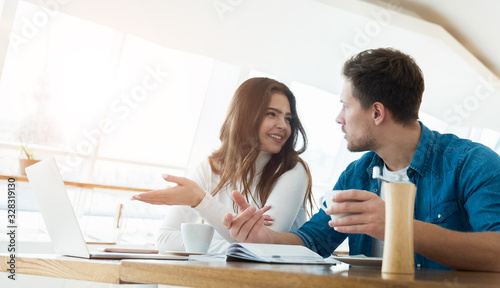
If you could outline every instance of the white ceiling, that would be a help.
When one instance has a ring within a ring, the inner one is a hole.
[[[500,79],[500,1],[496,0],[477,0],[473,1],[467,0],[362,0],[379,5],[382,3],[400,3],[401,7],[406,11],[417,15],[424,20],[434,23],[441,26],[455,38],[487,67]]]
[[[70,15],[113,28],[163,46],[203,55],[247,69],[256,69],[278,77],[284,81],[297,81],[314,86],[333,93],[339,93],[341,89],[340,67],[350,55],[368,48],[394,47],[414,56],[424,72],[426,87],[422,110],[453,125],[488,127],[500,131],[500,117],[497,109],[500,105],[500,38],[498,34],[500,23],[496,14],[500,11],[500,1],[496,0],[332,0],[209,0],[72,0],[60,5],[59,10]],[[38,0],[26,0],[38,4]]]
[[[368,31],[369,21],[383,24],[383,11],[393,11],[384,31],[372,38],[368,48],[387,45],[400,49],[414,56],[424,72],[426,87],[422,110],[453,125],[463,126],[486,127],[500,131],[500,119],[497,110],[500,105],[500,39],[499,35],[500,27],[500,1],[490,0],[467,1],[463,0],[367,0],[353,1],[330,0],[315,0],[365,17],[365,24],[357,27]],[[396,27],[403,29],[399,34],[391,30]],[[387,41],[380,41],[383,37]]]
[[[463,92],[466,85],[462,87],[462,82],[472,78],[455,79],[451,76],[450,97],[444,97],[439,109],[433,109],[424,105],[431,103],[424,101],[423,108],[442,119],[443,112],[439,113],[438,110],[445,108],[444,113],[449,112],[445,118],[452,124],[458,124],[468,126],[474,126],[487,127],[499,130],[499,125],[495,124],[500,121],[497,111],[500,95],[500,16],[500,0],[479,0],[475,1],[459,0],[361,0],[382,7],[395,6],[405,13],[440,26],[452,37],[457,40],[458,44],[468,51],[461,55],[465,58],[473,57],[479,61],[480,65],[473,65],[472,69],[480,72],[485,78],[479,81],[476,75],[472,85]],[[451,47],[456,46],[447,41],[442,39]],[[440,75],[441,79],[447,79],[446,75]],[[439,66],[439,60],[432,65]],[[438,104],[432,101],[432,105]],[[447,105],[445,101],[451,101]],[[470,59],[473,63],[476,60]],[[467,56],[463,54],[471,54]]]

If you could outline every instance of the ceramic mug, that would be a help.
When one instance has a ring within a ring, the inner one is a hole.
[[[319,199],[321,206],[321,207],[325,212],[327,208],[330,208],[333,203],[332,199],[333,195],[339,192],[344,191],[342,190],[326,190],[322,196],[321,195]],[[342,213],[338,214],[334,214],[330,215],[332,220],[335,219],[350,215],[358,214],[360,213]],[[357,202],[354,200],[347,200],[344,202]],[[325,204],[324,204],[326,201],[326,207]]]
[[[182,237],[186,251],[192,253],[207,253],[214,233],[214,228],[208,224],[188,223],[181,223],[181,231]]]

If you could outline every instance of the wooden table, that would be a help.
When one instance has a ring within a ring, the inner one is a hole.
[[[33,254],[27,255],[18,254],[16,258],[16,274],[25,274],[59,278],[108,283],[120,283],[120,266],[121,262],[118,260],[93,260],[70,257],[60,256],[53,254]],[[0,257],[0,272],[4,272],[9,273],[7,262],[11,259],[3,253]]]
[[[315,288],[326,287],[354,287],[358,288],[381,287],[416,287],[420,288],[447,287],[468,287],[475,288],[500,287],[500,273],[429,270],[417,270],[415,275],[408,276],[388,275],[381,275],[381,268],[368,268],[350,267],[345,264],[336,266],[314,265],[264,264],[245,262],[209,262],[181,261],[129,260],[123,260],[121,266],[120,275],[122,281],[129,282],[174,285],[196,287],[285,287],[311,287]]]
[[[500,287],[500,273],[453,271],[425,270],[417,270],[414,276],[381,275],[380,268],[366,268],[350,267],[344,264],[336,266],[314,265],[265,264],[245,262],[206,262],[184,261],[146,260],[91,260],[51,255],[19,255],[16,259],[16,274],[25,274],[109,283],[128,283],[157,284],[199,287],[309,287],[317,288],[324,287],[354,287],[358,288],[383,287],[403,287],[426,288],[443,287],[447,288],[456,287],[485,288]],[[0,272],[8,272],[7,262],[10,258],[3,253],[0,257]]]

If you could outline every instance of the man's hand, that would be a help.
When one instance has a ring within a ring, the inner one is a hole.
[[[270,230],[265,227],[263,213],[269,209],[263,210],[267,207],[258,210],[256,207],[250,205],[243,196],[237,191],[233,191],[232,195],[235,202],[238,206],[241,212],[234,216],[229,213],[223,218],[222,223],[229,231],[232,238],[239,242],[254,243],[271,243]]]
[[[384,240],[385,224],[385,202],[375,194],[367,191],[351,189],[336,193],[332,198],[333,205],[325,211],[328,215],[344,213],[358,213],[360,214],[349,215],[329,221],[329,226],[334,227],[335,230],[342,233],[366,234],[380,240]],[[358,202],[343,202],[347,200],[354,200]]]

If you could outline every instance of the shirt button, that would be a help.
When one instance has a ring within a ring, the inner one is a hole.
[[[417,268],[421,268],[421,264],[419,262],[417,265]]]
[[[440,218],[442,217],[441,214],[438,214],[437,217]]]
[[[375,188],[374,191],[375,192],[377,192],[379,190]]]

